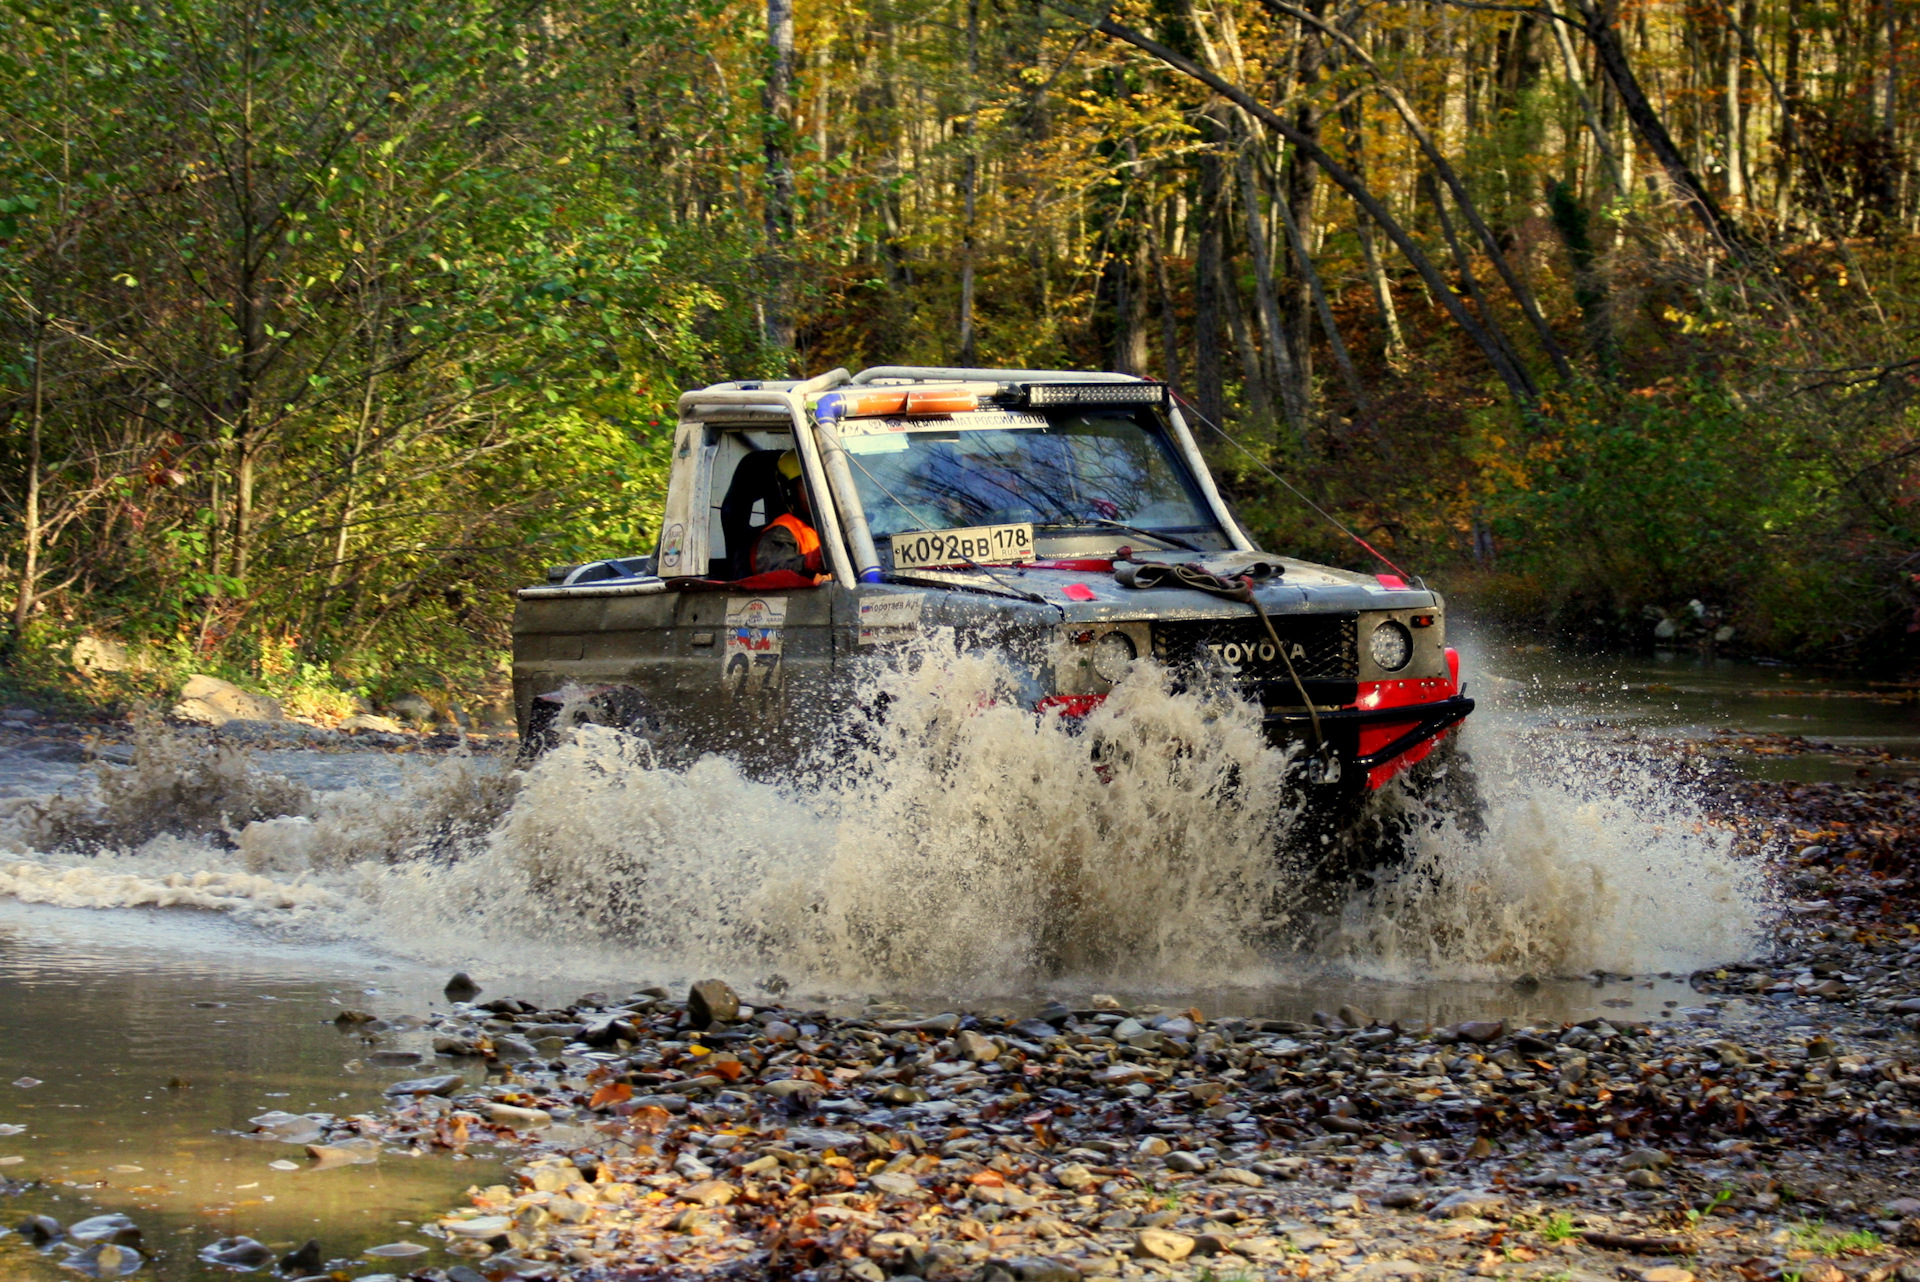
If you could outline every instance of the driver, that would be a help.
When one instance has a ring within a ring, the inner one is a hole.
[[[789,450],[782,453],[777,464],[780,490],[788,511],[761,528],[753,543],[750,556],[752,573],[757,574],[784,571],[816,576],[821,574],[823,566],[820,537],[811,524],[811,512],[804,486],[801,482],[801,466],[796,451]]]

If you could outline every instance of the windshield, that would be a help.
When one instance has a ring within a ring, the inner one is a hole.
[[[956,416],[954,423],[892,420],[848,420],[839,428],[873,535],[879,537],[908,532],[1019,523],[1087,530],[1112,522],[1154,530],[1211,532],[1215,529],[1161,432],[1145,411],[1097,411],[1044,417],[1032,414],[973,414]]]

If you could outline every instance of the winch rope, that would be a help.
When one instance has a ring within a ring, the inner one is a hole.
[[[1321,507],[1263,460],[1254,452],[1202,413],[1194,403],[1168,384],[1168,393],[1181,403],[1197,420],[1244,454],[1256,465],[1334,527],[1351,539],[1403,579],[1414,578],[1363,538]]]
[[[1255,593],[1256,575],[1244,572],[1231,577],[1215,573],[1198,563],[1134,562],[1116,569],[1115,577],[1124,587],[1145,589],[1161,586],[1176,586],[1204,592],[1251,606],[1263,625],[1309,718],[1312,738],[1312,755],[1322,763],[1323,774],[1329,782],[1338,778],[1338,764],[1324,735],[1317,709],[1292,663],[1291,658],[1270,617]],[[1273,577],[1272,566],[1258,577]]]

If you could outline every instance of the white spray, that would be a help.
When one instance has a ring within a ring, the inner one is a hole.
[[[101,853],[56,852],[46,822],[14,817],[15,858],[0,857],[0,893],[69,905],[178,904],[229,911],[276,930],[363,940],[393,954],[506,974],[675,979],[706,972],[752,983],[772,976],[840,992],[997,993],[1066,977],[1131,986],[1256,981],[1307,962],[1385,978],[1468,978],[1673,969],[1743,956],[1754,947],[1761,901],[1757,871],[1655,768],[1624,769],[1495,723],[1468,730],[1487,802],[1482,833],[1433,815],[1416,829],[1411,861],[1314,923],[1302,915],[1326,899],[1295,872],[1299,792],[1248,704],[1168,690],[1164,675],[1145,662],[1080,726],[1017,708],[1007,671],[987,657],[946,657],[876,678],[888,710],[878,734],[827,753],[797,780],[761,783],[717,756],[677,768],[656,764],[646,743],[615,731],[585,726],[524,773],[499,760],[457,758],[414,772],[401,790],[345,789],[311,798],[259,775],[243,789],[224,757],[216,774],[252,823],[228,823],[221,836],[150,835],[156,790],[122,778],[148,771],[191,772],[193,748],[150,738],[134,767],[89,799],[53,808],[99,846],[121,821],[130,838]],[[1314,957],[1276,956],[1277,941],[1306,938]],[[278,796],[288,813],[261,818],[263,799]]]

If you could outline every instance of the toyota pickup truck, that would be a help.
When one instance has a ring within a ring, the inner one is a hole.
[[[519,590],[513,626],[513,677],[518,724],[528,752],[551,743],[569,718],[629,727],[683,753],[730,753],[751,770],[773,772],[832,736],[862,697],[858,673],[915,637],[1005,654],[1035,715],[1085,716],[1143,659],[1166,666],[1179,681],[1222,681],[1257,705],[1274,742],[1301,744],[1305,778],[1328,795],[1365,796],[1428,755],[1475,707],[1462,690],[1459,654],[1446,644],[1445,601],[1417,579],[1336,569],[1256,548],[1222,497],[1178,405],[1164,384],[1111,373],[880,366],[797,381],[728,381],[680,396],[662,527],[653,553],[552,568],[546,583]],[[756,572],[754,546],[768,525],[792,513],[818,534],[810,564]]]

